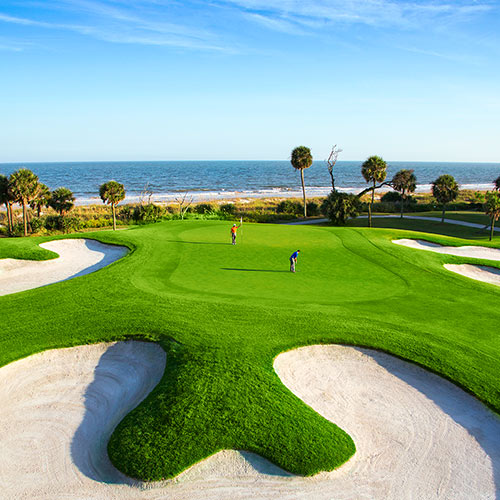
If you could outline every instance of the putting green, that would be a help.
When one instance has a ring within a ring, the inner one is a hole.
[[[103,242],[127,245],[133,251],[120,261],[96,273],[43,288],[0,298],[3,328],[0,337],[0,365],[44,349],[94,342],[134,338],[158,341],[168,354],[165,375],[148,398],[122,421],[111,438],[108,451],[115,465],[130,476],[151,481],[176,475],[190,465],[222,449],[242,449],[258,453],[290,472],[307,475],[339,466],[356,451],[348,434],[317,414],[283,386],[273,369],[273,358],[282,351],[305,344],[340,343],[374,347],[418,363],[456,382],[499,412],[500,406],[498,311],[500,289],[453,275],[443,268],[444,263],[460,264],[469,262],[466,258],[422,252],[392,244],[393,239],[418,238],[454,246],[468,245],[468,240],[389,229],[343,228],[246,224],[236,246],[230,245],[228,222],[178,221],[139,227],[127,231],[87,234]],[[0,257],[40,259],[53,256],[35,245],[48,238],[0,240]],[[288,256],[299,247],[301,251],[296,274],[288,273]],[[496,266],[489,261],[473,262]]]

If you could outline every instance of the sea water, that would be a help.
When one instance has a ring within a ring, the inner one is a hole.
[[[74,192],[78,204],[99,203],[99,185],[112,179],[124,184],[127,194],[126,201],[133,202],[141,199],[155,201],[173,201],[186,193],[196,201],[238,198],[301,196],[300,174],[291,166],[290,161],[153,161],[109,162],[88,162],[0,164],[0,173],[7,175],[22,167],[29,168],[37,174],[40,180],[52,189],[62,186],[69,188]],[[413,169],[417,178],[418,192],[430,191],[430,183],[441,174],[453,175],[463,189],[491,189],[496,178],[500,176],[500,163],[460,163],[388,161],[387,179],[391,178],[400,168]],[[339,161],[334,170],[336,186],[345,192],[356,192],[368,186],[361,175],[361,161]],[[325,162],[318,161],[305,171],[305,182],[308,196],[323,196],[331,191],[331,182]]]

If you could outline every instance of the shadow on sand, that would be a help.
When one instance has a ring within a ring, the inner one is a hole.
[[[81,473],[93,480],[110,484],[120,484],[137,485],[141,483],[124,475],[115,468],[110,461],[107,452],[107,444],[112,433],[119,422],[149,394],[159,381],[164,373],[166,354],[158,345],[141,342],[128,341],[113,344],[103,353],[94,372],[94,379],[87,388],[84,395],[85,412],[82,421],[74,435],[71,444],[71,456],[74,463]]]
[[[491,462],[496,492],[496,498],[500,500],[500,418],[473,396],[467,393],[451,382],[418,366],[408,362],[414,369],[398,369],[396,365],[392,363],[390,355],[367,349],[355,348],[355,349],[372,358],[390,373],[409,384],[435,403],[458,424],[465,429],[472,435],[489,457]],[[436,378],[437,384],[429,385],[428,380],[429,373]],[[419,375],[420,370],[425,373],[426,382]]]

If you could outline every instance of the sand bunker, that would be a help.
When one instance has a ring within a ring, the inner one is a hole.
[[[116,423],[152,389],[164,372],[165,354],[157,345],[138,342],[122,342],[49,351],[15,362],[0,369],[0,482],[4,498],[68,499],[230,499],[244,498],[273,499],[410,499],[494,499],[500,488],[500,419],[472,397],[448,382],[415,366],[381,353],[341,346],[315,346],[302,348],[282,354],[275,360],[275,369],[285,384],[315,410],[342,426],[356,440],[357,454],[339,470],[306,478],[291,476],[258,456],[245,452],[223,451],[194,466],[174,480],[148,485],[133,482],[114,469],[105,455],[106,443]]]
[[[448,270],[469,278],[500,286],[500,269],[492,267],[486,266],[482,266],[466,264],[457,265],[451,264],[445,264],[444,267]]]
[[[431,251],[444,254],[470,258],[477,258],[498,261],[500,261],[500,249],[477,246],[467,246],[457,247],[445,246],[423,240],[401,239],[397,240],[393,240],[393,243],[412,248]],[[458,265],[446,264],[443,266],[448,270],[469,278],[500,286],[500,269],[492,267],[467,264]]]
[[[459,247],[445,246],[423,240],[403,239],[391,241],[396,244],[422,250],[432,251],[438,253],[470,258],[477,258],[489,260],[500,261],[500,249],[477,246],[465,246]]]
[[[128,251],[127,247],[104,244],[90,239],[68,239],[47,242],[39,245],[43,248],[57,253],[59,257],[55,259],[46,261],[36,261],[12,259],[0,259],[0,295],[5,295],[51,284],[91,273],[108,265],[124,256]]]

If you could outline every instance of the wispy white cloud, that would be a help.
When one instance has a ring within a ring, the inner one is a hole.
[[[494,4],[487,0],[481,1],[471,0],[467,1],[431,0],[416,1],[411,2],[391,0],[312,0],[308,1],[294,0],[221,0],[220,3],[234,6],[246,12],[258,14],[257,21],[263,24],[263,18],[269,19],[268,27],[281,29],[280,21],[296,23],[305,26],[319,23],[336,24],[340,23],[349,24],[361,24],[388,28],[393,27],[409,28],[428,25],[431,21],[459,22],[469,19],[474,16],[494,9]]]
[[[91,0],[59,0],[50,2],[50,8],[63,7],[69,14],[70,21],[72,13],[77,19],[82,19],[82,13],[88,17],[88,22],[84,23],[58,22],[35,19],[30,17],[22,17],[14,16],[0,12],[0,22],[15,24],[28,27],[38,27],[48,29],[67,30],[109,42],[120,43],[176,47],[202,50],[228,52],[236,52],[235,48],[220,42],[219,38],[212,32],[185,24],[169,22],[163,12],[158,12],[157,9],[147,12],[148,16],[143,15],[142,9],[138,12],[137,6],[132,2],[126,7],[112,5],[108,3]]]

